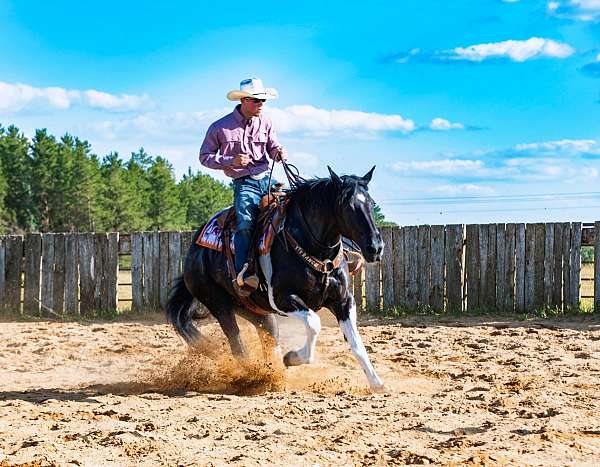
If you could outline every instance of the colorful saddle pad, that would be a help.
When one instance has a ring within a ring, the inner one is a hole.
[[[200,246],[223,252],[223,227],[219,224],[218,220],[229,208],[220,211],[213,216],[204,227],[196,242]],[[281,206],[273,210],[268,220],[264,223],[265,227],[263,227],[258,246],[258,251],[260,255],[265,255],[270,251],[275,234],[279,231],[282,226],[282,222],[285,217],[285,206]],[[235,253],[234,246],[234,232],[231,237],[231,241],[230,245],[232,253]]]

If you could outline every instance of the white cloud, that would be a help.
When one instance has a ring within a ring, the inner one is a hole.
[[[547,3],[547,8],[550,15],[565,19],[568,19],[588,22],[595,21],[600,21],[600,0],[569,0],[567,1],[551,1]]]
[[[394,63],[403,64],[411,62],[434,63],[448,63],[465,61],[477,63],[492,59],[506,59],[518,62],[541,58],[550,58],[563,59],[572,55],[575,51],[570,45],[550,39],[537,37],[532,37],[525,40],[507,40],[503,41],[477,44],[445,50],[425,51],[418,48],[414,48],[408,51],[390,56],[387,60]]]
[[[591,154],[600,154],[600,143],[597,141],[592,139],[588,140],[576,140],[564,139],[554,141],[531,143],[519,144],[514,147],[516,151],[525,152],[531,152],[532,154],[543,155],[550,155],[562,157],[575,156],[581,155],[582,153]]]
[[[455,60],[465,60],[469,61],[480,62],[489,58],[500,58],[504,57],[517,62],[522,62],[534,58],[544,57],[559,58],[566,58],[574,53],[574,49],[567,44],[544,38],[533,37],[526,40],[509,40],[493,43],[486,43],[473,45],[466,47],[458,47],[449,51],[449,58]]]
[[[295,105],[281,109],[269,106],[266,111],[271,117],[279,133],[294,133],[298,132],[315,133],[325,135],[337,131],[364,131],[368,132],[381,131],[397,131],[405,133],[414,131],[416,123],[397,114],[381,114],[350,110],[330,110],[322,109],[309,105]]]
[[[495,189],[491,187],[483,185],[470,183],[464,184],[449,184],[433,186],[429,191],[430,193],[448,195],[446,196],[467,195],[492,195],[496,193]]]
[[[441,160],[397,162],[392,165],[392,169],[397,172],[404,175],[416,174],[423,173],[433,175],[460,175],[467,171],[471,174],[483,168],[484,162],[480,160],[446,159]]]
[[[429,128],[433,130],[443,130],[460,129],[464,129],[464,125],[460,123],[453,123],[445,119],[441,118],[435,118],[430,122]]]
[[[153,103],[148,95],[130,95],[126,94],[116,95],[94,90],[81,91],[55,87],[40,88],[20,83],[13,84],[0,81],[0,113],[14,113],[24,110],[46,108],[64,110],[70,108],[74,105],[82,105],[91,108],[116,112],[141,110],[153,107]]]

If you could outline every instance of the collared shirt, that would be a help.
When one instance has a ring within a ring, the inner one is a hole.
[[[253,117],[246,119],[240,111],[240,105],[237,105],[233,112],[213,123],[209,128],[200,150],[199,156],[201,164],[209,168],[223,170],[226,175],[235,179],[245,176],[256,176],[268,170],[269,164],[267,154],[273,159],[281,146],[277,140],[271,121],[266,116]],[[249,155],[252,159],[250,164],[243,168],[233,168],[232,163],[234,158],[241,153]]]

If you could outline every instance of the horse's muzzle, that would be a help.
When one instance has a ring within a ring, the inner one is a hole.
[[[377,239],[375,241],[368,245],[363,253],[367,262],[375,262],[381,260],[384,246],[383,240]]]

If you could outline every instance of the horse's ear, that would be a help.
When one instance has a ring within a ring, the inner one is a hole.
[[[332,170],[330,166],[327,166],[328,169],[330,174],[331,179],[335,182],[335,184],[339,186],[340,185],[342,184],[342,181],[340,177]]]
[[[371,181],[372,175],[374,171],[376,166],[373,166],[371,170],[361,178],[367,184]]]

